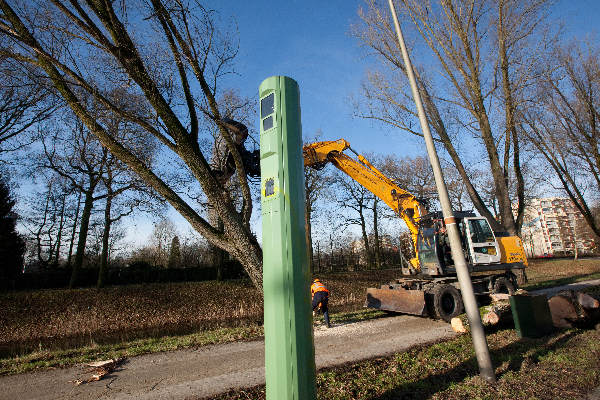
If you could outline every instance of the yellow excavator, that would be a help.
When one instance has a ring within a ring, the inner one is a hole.
[[[401,267],[402,277],[380,287],[367,289],[366,307],[438,318],[448,321],[455,316],[461,314],[464,308],[445,230],[444,220],[439,212],[429,212],[423,202],[388,178],[364,157],[353,150],[345,139],[317,142],[303,146],[304,166],[319,169],[330,163],[366,188],[388,205],[405,223],[410,231],[416,256],[410,260],[408,267]],[[462,244],[476,294],[503,293],[513,293],[519,284],[526,280],[525,269],[527,261],[520,238],[501,232],[493,232],[487,219],[468,212],[454,212],[460,230]],[[259,150],[249,151],[243,147],[245,125],[232,121],[230,125],[241,133],[241,141],[236,142],[248,176],[260,176]],[[218,179],[227,180],[235,170],[232,156],[225,157],[225,165],[214,172]],[[346,150],[354,154],[356,158],[349,156]]]
[[[464,310],[442,216],[439,212],[430,213],[423,202],[399,186],[371,164],[366,158],[354,151],[346,140],[341,140],[317,142],[303,147],[304,166],[319,169],[330,163],[367,189],[384,202],[405,222],[411,234],[416,256],[410,260],[409,266],[401,269],[403,277],[381,287],[367,289],[366,307],[438,318],[448,321]],[[491,293],[513,293],[521,282],[525,281],[526,256],[520,238],[501,232],[493,232],[487,219],[468,212],[455,212],[461,235],[462,246],[467,260],[475,292],[484,295]],[[355,154],[354,158],[345,153],[346,149]]]

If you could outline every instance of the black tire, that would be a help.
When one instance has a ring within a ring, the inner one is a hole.
[[[460,293],[458,289],[451,285],[438,285],[430,293],[431,302],[430,307],[433,317],[448,322],[453,318],[463,313],[464,311],[464,307]]]
[[[508,278],[504,277],[498,277],[494,282],[493,289],[493,293],[503,293],[511,295],[514,295],[515,291],[515,287],[513,283]]]

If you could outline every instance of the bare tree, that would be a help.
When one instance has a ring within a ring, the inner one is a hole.
[[[103,287],[108,269],[110,244],[112,233],[111,229],[115,223],[141,209],[143,205],[149,204],[151,195],[141,183],[135,177],[131,177],[128,170],[123,167],[118,160],[110,156],[105,165],[105,171],[102,177],[102,183],[105,190],[105,195],[100,197],[105,199],[104,214],[102,237],[102,248],[97,283],[98,288]]]
[[[173,237],[177,235],[175,226],[171,220],[167,218],[163,218],[155,224],[152,234],[151,239],[153,247],[153,262],[154,266],[161,266],[166,267],[168,263],[168,256],[171,242]]]
[[[181,265],[181,261],[180,242],[178,236],[174,236],[171,242],[169,254],[168,264],[168,268],[179,268]]]
[[[6,146],[9,142],[32,127],[50,117],[57,107],[49,91],[37,83],[32,75],[31,67],[20,65],[11,59],[0,55],[0,152],[18,149],[20,145]]]
[[[546,75],[539,88],[539,97],[543,100],[542,104],[526,114],[523,128],[534,147],[552,170],[561,187],[573,202],[595,234],[600,236],[600,226],[594,217],[593,208],[589,203],[597,199],[600,192],[600,131],[598,127],[600,123],[600,66],[598,49],[590,44],[585,46],[579,43],[570,43],[555,51],[556,69],[550,74]]]
[[[374,196],[366,188],[350,178],[346,177],[339,177],[335,182],[335,186],[340,189],[336,191],[337,203],[342,208],[354,211],[355,215],[350,217],[346,216],[342,226],[358,225],[360,228],[368,268],[373,268],[373,255],[367,230],[368,212]]]
[[[313,220],[318,209],[318,203],[320,199],[326,197],[325,194],[332,185],[332,179],[329,172],[325,169],[315,169],[311,167],[304,167],[305,201],[305,233],[308,250],[309,270],[314,273],[313,256],[314,252],[313,243]],[[318,131],[312,138],[304,141],[305,145],[320,141],[322,132]]]
[[[154,195],[132,171],[111,153],[107,158],[103,168],[101,178],[103,186],[106,191],[104,196],[105,202],[101,257],[97,283],[98,288],[103,287],[108,265],[111,234],[111,227],[115,223],[137,211],[141,211],[143,206],[151,206]],[[152,166],[155,155],[156,144],[154,140],[145,136],[139,126],[117,115],[100,113],[100,117],[111,134],[125,142],[139,154],[147,165]],[[140,105],[135,102],[135,96],[128,96],[126,91],[118,90],[110,93],[110,97],[116,104],[120,104],[120,109],[143,114],[145,110],[140,110]],[[144,207],[151,210],[151,207]]]
[[[538,69],[545,64],[540,62],[543,52],[539,35],[545,19],[547,1],[507,0],[445,0],[438,2],[415,0],[399,1],[400,16],[431,52],[441,71],[447,88],[445,97],[439,90],[432,92],[433,82],[420,67],[415,72],[430,124],[436,134],[436,141],[443,146],[464,181],[474,207],[489,220],[495,230],[505,230],[514,234],[519,232],[523,214],[524,183],[521,172],[520,145],[518,136],[519,116],[528,99],[527,89],[540,73]],[[404,79],[398,78],[398,72],[405,74],[405,69],[386,8],[373,0],[367,0],[366,11],[359,11],[364,24],[354,30],[355,35],[381,57],[389,73],[372,73],[365,84],[366,112],[361,112],[362,116],[380,120],[416,135],[422,136],[416,129],[415,111]],[[458,144],[470,136],[478,141],[486,157],[496,199],[499,205],[499,222],[489,210],[470,177]],[[517,217],[514,217],[509,192],[510,170],[517,181],[518,204]],[[451,134],[448,127],[455,124],[460,135]]]
[[[215,13],[195,2],[150,0],[133,2],[60,1],[12,1],[0,0],[1,55],[32,66],[48,81],[66,103],[100,142],[170,204],[202,235],[211,243],[227,251],[240,261],[256,287],[262,289],[262,251],[249,225],[252,208],[252,198],[240,152],[234,140],[230,126],[225,121],[217,100],[222,76],[231,71],[231,63],[237,52],[236,41],[219,31]],[[223,229],[212,225],[164,179],[144,162],[136,151],[112,135],[103,123],[95,118],[86,102],[82,102],[80,91],[84,91],[106,110],[139,125],[147,134],[156,138],[165,150],[172,152],[184,163],[197,181],[208,203],[212,205],[223,222]],[[201,117],[217,126],[233,157],[243,201],[239,210],[200,149],[199,138],[207,133],[200,130]],[[116,87],[127,87],[144,101],[153,114],[152,118],[123,110],[112,102],[107,94]]]
[[[67,229],[68,216],[67,203],[72,192],[64,180],[55,176],[45,180],[42,190],[33,192],[29,199],[30,210],[23,219],[25,228],[29,231],[28,237],[33,258],[39,267],[55,267],[59,265],[63,237]]]
[[[107,198],[106,192],[98,195],[97,191],[101,184],[107,161],[110,156],[106,148],[102,148],[96,138],[92,136],[83,124],[79,121],[75,120],[71,129],[64,131],[56,130],[52,135],[40,134],[40,139],[43,149],[43,162],[42,167],[52,171],[63,179],[69,182],[70,187],[83,194],[83,206],[79,227],[78,240],[69,287],[72,288],[76,284],[79,271],[83,266],[90,221],[95,201]]]
[[[405,157],[401,158],[391,155],[387,155],[382,162],[381,170],[401,188],[409,192],[419,199],[429,199],[436,195],[435,183],[432,170],[428,160],[424,156],[410,157]]]

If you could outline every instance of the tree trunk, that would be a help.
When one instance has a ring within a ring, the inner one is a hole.
[[[39,262],[43,265],[45,265],[51,261],[52,256],[51,251],[47,260],[44,260],[42,254],[42,241],[41,237],[42,235],[42,231],[46,223],[49,208],[50,196],[49,192],[46,200],[44,212],[44,216],[43,220],[38,229],[36,233],[37,253],[37,257]]]
[[[317,262],[318,272],[321,272],[321,265],[320,248],[320,243],[321,242],[317,241]]]
[[[378,213],[377,211],[378,199],[379,198],[375,197],[373,208],[373,214],[374,220],[373,218],[374,241],[374,246],[375,260],[376,266],[379,270],[381,267],[381,252],[379,239],[378,224]]]
[[[578,220],[574,219],[573,224],[573,239],[574,257],[574,261],[577,261],[578,257],[577,237],[577,221]]]
[[[217,281],[222,281],[224,273],[224,265],[226,254],[224,250],[214,245],[209,243],[209,250],[211,262],[216,271],[216,277]],[[209,211],[209,220],[212,225],[220,231],[223,231],[223,223],[221,219],[212,208]]]
[[[502,85],[504,97],[505,119],[506,129],[505,133],[506,143],[505,147],[504,178],[504,184],[508,189],[509,181],[509,172],[508,164],[511,140],[513,145],[513,168],[517,184],[517,209],[516,218],[513,219],[515,234],[520,234],[524,216],[524,210],[525,184],[520,164],[520,145],[516,127],[515,114],[516,110],[513,97],[513,85],[510,80],[509,65],[509,57],[506,40],[506,35],[508,34],[504,16],[505,6],[505,1],[498,2],[498,43],[501,77],[502,75]],[[503,215],[503,219],[507,217]]]
[[[79,215],[81,203],[81,200],[82,192],[79,192],[78,197],[76,210],[75,215],[73,220],[73,224],[71,238],[70,242],[68,255],[67,260],[67,266],[70,267],[71,265],[71,261],[73,250],[75,235],[76,235],[77,225],[79,219]]]
[[[363,240],[364,244],[364,248],[365,254],[367,258],[367,265],[368,269],[373,269],[373,264],[372,253],[370,247],[368,237],[366,230],[366,223],[364,215],[362,205],[359,209],[359,215]]]
[[[102,288],[105,284],[105,282],[108,264],[110,231],[112,221],[111,218],[112,194],[110,188],[108,194],[106,198],[106,205],[104,215],[104,227],[102,241],[102,246],[101,259],[97,282],[97,288]]]
[[[75,285],[77,281],[79,271],[83,264],[84,257],[91,214],[93,207],[93,187],[85,193],[84,207],[82,214],[77,248],[75,256],[75,261],[72,267],[72,272],[69,284],[69,288],[72,289]]]
[[[56,250],[54,265],[57,267],[59,265],[60,257],[60,251],[64,226],[65,205],[66,201],[65,197],[62,198],[61,212],[57,237]]]
[[[311,211],[311,206],[307,200],[305,203],[305,234],[307,246],[307,253],[309,270],[312,276],[313,272],[314,274],[313,255],[312,230],[311,217],[312,212]]]
[[[517,233],[510,200],[508,188],[504,178],[504,174],[497,151],[488,118],[486,112],[482,111],[479,117],[479,123],[481,131],[481,135],[488,154],[489,163],[494,185],[495,193],[495,197],[498,201],[499,211],[502,226],[505,231],[512,235],[516,235]],[[480,105],[484,109],[483,99],[479,99]]]

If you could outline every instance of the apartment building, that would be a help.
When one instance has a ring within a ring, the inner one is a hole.
[[[526,253],[529,257],[571,255],[577,250],[579,255],[588,254],[594,251],[597,245],[595,236],[586,223],[582,215],[569,198],[552,197],[548,198],[533,199],[525,211],[524,221],[521,234]]]

